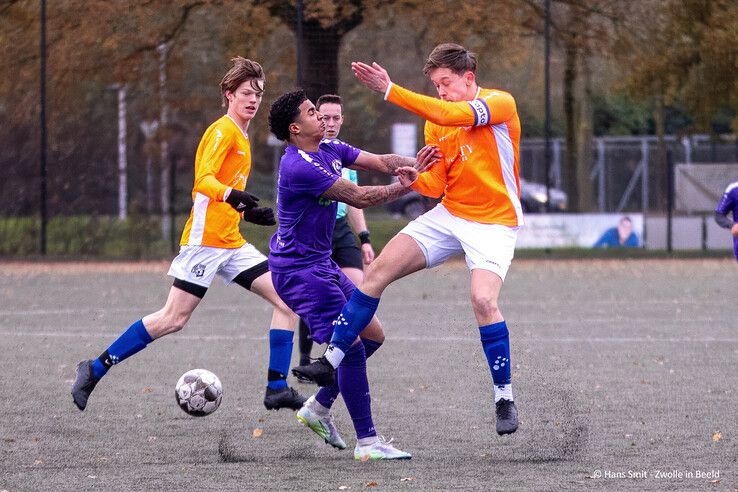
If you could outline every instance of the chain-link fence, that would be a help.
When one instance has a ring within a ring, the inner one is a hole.
[[[590,175],[592,201],[587,208],[592,211],[607,213],[636,212],[666,213],[665,202],[660,204],[657,198],[663,190],[657,189],[669,180],[659,168],[659,142],[655,136],[611,137],[596,137],[592,143],[593,152]],[[680,138],[666,135],[664,142],[668,161],[673,165],[699,163],[738,163],[738,145],[738,139],[723,141],[703,134]],[[546,183],[545,147],[542,139],[529,139],[521,141],[521,175],[531,182]],[[549,185],[558,188],[566,188],[563,178],[563,170],[566,157],[566,145],[563,139],[556,138],[551,140],[551,158],[549,176]],[[733,173],[725,176],[726,183],[738,179],[738,164],[735,165]]]

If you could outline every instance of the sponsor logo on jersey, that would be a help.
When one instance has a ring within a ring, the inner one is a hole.
[[[330,206],[333,202],[333,200],[324,197],[320,197],[318,200],[318,204],[321,206]]]

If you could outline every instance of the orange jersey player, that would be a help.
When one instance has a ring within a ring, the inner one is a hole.
[[[261,103],[265,79],[262,67],[253,61],[237,57],[221,82],[221,90],[227,113],[209,127],[202,138],[196,154],[194,184],[192,194],[193,206],[182,235],[180,253],[172,262],[169,273],[174,279],[165,307],[136,321],[113,342],[97,359],[80,361],[71,390],[74,403],[81,410],[85,409],[91,392],[112,366],[132,356],[160,337],[182,330],[217,275],[227,284],[235,283],[260,296],[273,306],[269,335],[270,351],[268,379],[264,404],[269,409],[290,408],[298,411],[306,399],[287,385],[286,378],[291,360],[293,332],[296,316],[277,295],[273,285],[266,256],[244,240],[239,231],[240,218],[258,225],[272,225],[276,224],[272,208],[257,207],[258,198],[244,191],[251,166],[251,154],[247,130]]]
[[[463,254],[471,274],[471,303],[478,324],[482,347],[493,379],[498,435],[511,434],[518,429],[517,409],[513,399],[511,381],[511,363],[508,328],[498,306],[498,299],[502,284],[512,260],[518,229],[523,223],[518,176],[520,125],[513,97],[506,92],[479,88],[475,79],[476,56],[461,46],[454,44],[441,44],[432,51],[423,69],[437,89],[440,100],[415,93],[392,83],[386,71],[377,64],[352,63],[352,68],[359,81],[372,90],[385,94],[385,99],[419,115],[428,120],[425,129],[426,143],[437,146],[445,158],[421,175],[411,187],[424,194],[436,197],[445,192],[444,200],[433,209],[411,222],[391,240],[376,259],[367,267],[364,280],[355,291],[334,324],[335,329],[325,355],[313,364],[298,367],[292,370],[314,380],[325,380],[333,372],[374,314],[384,289],[395,280],[425,268],[436,266],[453,256]]]
[[[233,189],[241,190],[245,188],[251,165],[251,154],[248,136],[229,115],[224,115],[212,124],[205,132],[198,147],[195,160],[195,176],[192,194],[193,207],[182,234],[180,245],[198,245],[222,248],[240,248],[245,242],[239,230],[240,216],[236,209],[225,201]]]
[[[387,100],[413,112],[428,120],[425,125],[425,144],[437,146],[445,157],[443,161],[421,175],[411,188],[426,196],[438,197],[445,193],[442,204],[454,216],[481,223],[514,226],[523,226],[522,208],[519,198],[519,145],[521,129],[513,97],[507,92],[478,88],[472,101],[449,104],[434,98],[417,94],[391,83],[387,93]]]

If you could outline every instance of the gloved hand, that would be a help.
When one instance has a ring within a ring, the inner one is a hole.
[[[225,201],[233,207],[236,211],[241,212],[256,207],[259,201],[259,198],[245,191],[234,189],[232,188]]]
[[[254,224],[267,226],[276,224],[273,209],[268,207],[258,207],[245,210],[243,213],[243,219]]]

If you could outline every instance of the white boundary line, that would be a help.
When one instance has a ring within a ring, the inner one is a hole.
[[[686,343],[692,342],[707,343],[738,343],[738,337],[565,337],[561,338],[541,337],[514,337],[515,342],[576,343]],[[109,333],[79,332],[32,332],[0,331],[0,337],[13,337],[84,338],[114,338],[117,334]],[[252,341],[262,341],[267,339],[267,335],[259,336],[237,335],[201,335],[173,334],[170,339],[186,340],[221,341],[237,340]],[[390,342],[472,342],[478,345],[479,341],[475,336],[463,337],[435,337],[393,336],[389,335],[386,339]]]

